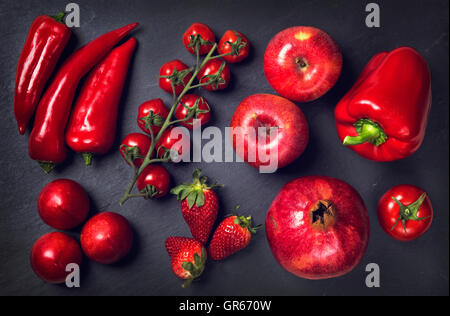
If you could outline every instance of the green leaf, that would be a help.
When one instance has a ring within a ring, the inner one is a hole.
[[[191,209],[195,203],[195,202],[197,198],[197,192],[193,191],[191,191],[187,197],[187,201],[189,209]]]
[[[196,205],[197,207],[201,207],[203,206],[205,202],[205,198],[204,195],[203,190],[197,193]]]

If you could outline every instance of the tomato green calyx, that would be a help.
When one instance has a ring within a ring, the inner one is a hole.
[[[336,216],[336,211],[335,207],[331,202],[323,200],[319,200],[313,208],[310,213],[311,224],[316,227],[325,228],[329,226],[334,224]]]
[[[346,136],[343,142],[344,145],[357,145],[362,144],[368,142],[375,146],[379,146],[386,142],[387,136],[379,124],[369,119],[361,119],[355,123],[354,126],[359,136]]]
[[[190,107],[187,105],[181,102],[182,106],[187,109],[187,114],[185,118],[184,119],[185,123],[189,125],[193,125],[193,122],[186,122],[192,119],[197,119],[199,114],[209,113],[210,112],[210,108],[208,103],[206,102],[205,101],[203,97],[201,97],[197,99],[192,107]],[[207,110],[203,110],[199,109],[199,106],[200,102],[205,103],[207,106]]]
[[[64,23],[64,18],[66,14],[66,12],[62,11],[53,16],[49,16],[53,19],[58,22],[63,23]]]
[[[198,253],[194,253],[194,263],[190,262],[183,262],[182,265],[183,269],[189,274],[188,278],[183,282],[182,287],[185,288],[187,287],[203,273],[207,256],[205,248],[202,248],[200,257]]]
[[[235,42],[227,41],[223,44],[222,49],[227,44],[229,44],[231,48],[231,56],[237,56],[240,54],[241,50],[247,46],[247,43],[242,41],[242,37],[240,36],[238,32],[234,31],[235,37],[236,35],[236,40]]]
[[[141,195],[146,199],[152,199],[158,195],[162,192],[159,192],[155,186],[151,185],[146,185],[144,189],[140,191]]]
[[[56,164],[52,162],[45,162],[39,161],[39,164],[42,169],[43,169],[46,174],[48,174],[55,168]]]
[[[197,35],[190,35],[189,39],[190,41],[188,46],[189,48],[193,48],[194,52],[200,51],[199,50],[201,45],[213,45],[216,43],[209,41],[203,40],[200,34],[195,34]]]
[[[235,216],[234,224],[241,226],[243,228],[247,229],[250,233],[255,234],[259,229],[263,227],[262,223],[261,225],[252,226],[252,217],[250,216],[244,217],[246,216],[241,216],[238,214],[238,210],[240,207],[238,204],[235,208],[235,213],[234,215],[230,215],[227,217],[234,216]]]
[[[86,166],[90,166],[92,163],[93,154],[91,153],[82,153],[82,156],[84,160]]]
[[[123,144],[123,145],[120,146],[120,150],[123,154],[126,161],[131,165],[133,165],[134,160],[140,158],[144,158],[141,154],[139,148],[136,146],[131,147]]]
[[[417,214],[419,209],[426,197],[427,196],[425,192],[416,200],[416,201],[406,206],[399,201],[396,197],[392,197],[393,200],[397,203],[400,208],[400,215],[391,229],[392,231],[396,227],[400,220],[404,229],[405,235],[407,235],[406,225],[406,221],[413,220],[417,221],[424,220],[430,217],[431,216],[423,217],[418,217]]]
[[[164,124],[165,118],[152,111],[150,111],[147,116],[143,117],[139,119],[140,123],[143,123],[145,127],[147,130],[151,130],[153,126],[161,127]]]
[[[193,183],[183,183],[174,188],[170,192],[175,195],[176,195],[178,200],[182,200],[186,199],[190,210],[194,205],[194,204],[198,207],[202,207],[205,201],[204,191],[212,189],[216,187],[220,187],[224,186],[215,183],[211,185],[207,185],[208,178],[205,176],[201,176],[201,169],[196,169],[193,173]]]
[[[194,69],[192,68],[187,69],[180,71],[179,71],[175,68],[174,67],[172,74],[167,76],[160,76],[160,78],[165,78],[170,80],[172,85],[175,87],[176,86],[181,85],[185,86],[185,84],[184,80],[187,75],[193,72]]]

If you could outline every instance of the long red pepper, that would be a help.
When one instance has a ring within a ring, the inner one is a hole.
[[[65,136],[67,145],[76,152],[82,153],[86,164],[90,166],[93,154],[103,155],[110,149],[113,144],[115,136],[119,102],[132,55],[136,46],[136,40],[131,37],[127,42],[116,48],[98,65],[93,69],[87,78],[82,88],[79,96],[72,111]]]
[[[33,115],[45,85],[53,71],[71,35],[71,30],[61,21],[66,13],[62,12],[55,16],[51,16],[43,15],[36,18],[31,25],[24,47],[21,53],[17,67],[14,102],[14,112],[18,125],[19,133],[23,135],[25,131],[30,119]]]
[[[365,158],[377,161],[392,161],[407,157],[415,152],[420,146],[424,138],[428,115],[431,107],[431,84],[430,73],[426,61],[417,51],[409,47],[401,47],[389,52],[383,52],[376,55],[370,60],[353,87],[341,100],[336,107],[335,114],[338,134],[343,143]]]
[[[133,23],[105,34],[94,40],[71,55],[58,71],[50,86],[45,93],[38,106],[34,126],[29,141],[29,154],[31,158],[38,161],[45,172],[49,172],[54,168],[55,164],[62,163],[65,159],[67,155],[67,149],[64,140],[65,129],[70,112],[75,92],[78,84],[82,77],[85,75],[111,51],[111,49],[133,29],[137,27],[139,23]]]

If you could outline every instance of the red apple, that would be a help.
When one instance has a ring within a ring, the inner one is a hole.
[[[84,252],[91,260],[104,264],[111,264],[117,262],[128,254],[131,248],[133,241],[133,231],[128,221],[122,216],[118,214],[109,212],[103,212],[91,218],[84,226],[81,233],[81,245]]]
[[[82,259],[82,253],[79,244],[72,237],[60,232],[54,232],[44,235],[38,239],[33,246],[31,252],[30,260],[32,268],[37,275],[46,282],[57,284],[64,283],[67,276],[70,272],[66,272],[66,265],[73,263],[81,265]]]
[[[366,208],[359,194],[348,184],[340,180],[322,176],[309,176],[307,177],[299,178],[285,185],[272,203],[266,218],[266,233],[270,247],[275,258],[284,269],[300,277],[310,279],[323,279],[341,276],[351,271],[361,260],[367,247],[369,236],[369,220]]]
[[[40,216],[44,222],[55,229],[64,230],[71,229],[81,224],[86,218],[88,214],[90,205],[88,196],[83,187],[74,181],[66,179],[59,179],[47,184],[39,194],[37,207]]]
[[[294,101],[301,102],[307,102],[312,101],[320,97],[330,90],[336,83],[340,75],[342,68],[342,56],[339,48],[335,41],[325,32],[317,28],[311,27],[298,26],[286,29],[275,35],[269,43],[266,49],[264,59],[264,72],[269,83],[276,91],[280,95]]]
[[[300,108],[290,101],[278,96],[266,94],[256,94],[248,97],[241,102],[234,113],[231,123],[231,137],[234,150],[244,161],[257,168],[270,165],[268,160],[261,157],[260,152],[265,154],[267,158],[278,149],[278,161],[277,168],[281,168],[291,163],[301,155],[304,151],[308,142],[309,135],[307,122]],[[268,132],[274,129],[277,131],[276,137],[270,138],[270,134],[258,141],[258,127],[266,127]]]

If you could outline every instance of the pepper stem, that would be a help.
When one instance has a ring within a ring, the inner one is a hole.
[[[46,174],[48,174],[54,169],[56,165],[52,162],[44,162],[40,161],[39,164],[42,169],[43,169]]]
[[[62,23],[64,23],[64,19],[63,21],[65,14],[66,16],[66,12],[62,11],[57,14],[53,16],[49,16],[52,18],[56,21]]]
[[[93,154],[91,153],[82,153],[83,158],[86,166],[90,166],[92,163]]]
[[[387,136],[379,124],[369,119],[361,119],[355,123],[354,126],[359,136],[346,136],[344,139],[343,144],[347,146],[352,145],[357,145],[362,144],[368,142],[376,146],[380,146],[382,144],[387,140]]]

